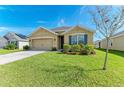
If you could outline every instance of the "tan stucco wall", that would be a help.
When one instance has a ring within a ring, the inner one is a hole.
[[[109,48],[115,50],[119,50],[124,51],[124,34],[123,36],[115,37],[116,38],[111,38],[112,46],[109,44]],[[104,48],[105,50],[106,46],[106,40],[105,39],[101,41],[101,48]]]
[[[51,38],[53,41],[53,47],[59,48],[58,47],[58,40],[57,35],[50,32],[45,29],[40,28],[38,29],[33,33],[32,34],[29,38],[30,42],[30,46],[32,46],[32,40],[35,39],[49,38]],[[44,41],[44,43],[45,43],[45,42]]]
[[[88,31],[79,27],[77,27],[68,32],[64,35],[64,42],[65,44],[69,44],[69,36],[72,34],[80,33],[84,33],[88,35],[87,40],[88,38],[88,42],[86,43],[91,44],[93,44],[93,32]]]
[[[112,38],[113,46],[112,44],[112,49],[116,50],[120,50],[124,51],[124,34],[123,36],[115,37],[117,38]]]
[[[105,39],[104,38],[101,42],[101,48],[106,48],[107,44],[105,43],[107,43]],[[109,47],[110,47],[110,46],[109,45]]]

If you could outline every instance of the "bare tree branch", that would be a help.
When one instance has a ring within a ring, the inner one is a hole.
[[[109,43],[111,39],[112,36],[121,29],[124,25],[124,8],[122,8],[122,7],[118,9],[119,8],[115,8],[111,6],[95,6],[95,9],[91,10],[89,11],[91,12],[89,12],[92,18],[95,25],[97,31],[99,32],[105,37],[106,41],[106,45],[107,45],[106,49],[106,53],[104,65],[103,69],[105,70],[106,69],[106,65],[108,58]]]

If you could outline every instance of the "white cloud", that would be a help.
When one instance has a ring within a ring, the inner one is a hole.
[[[0,32],[7,31],[9,29],[6,27],[0,27]]]
[[[6,33],[8,32],[8,28],[6,27],[0,27],[0,36],[2,36]]]
[[[59,20],[57,25],[60,26],[66,25],[65,24],[65,20],[63,18]]]
[[[49,23],[46,21],[40,20],[35,23]]]
[[[0,30],[0,36],[2,36],[6,34],[8,32],[13,32],[21,34],[28,35],[36,28],[32,27],[2,27],[1,25]]]

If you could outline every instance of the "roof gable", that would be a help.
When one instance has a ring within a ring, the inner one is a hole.
[[[3,37],[0,37],[0,42],[7,42],[7,39]]]
[[[29,35],[29,37],[36,33],[41,29],[45,29],[44,30],[56,35],[58,34],[50,30],[43,27],[39,27]]]
[[[78,27],[78,28],[82,29],[86,29],[84,30],[91,32],[92,33],[96,32],[88,28],[80,26],[68,27],[70,26],[63,26],[61,27],[57,27],[50,30],[46,28],[42,27],[37,28],[37,29],[30,34],[29,37],[33,35],[34,33],[38,33],[36,32],[40,30],[38,29],[44,29],[44,30],[56,35],[63,35],[69,32],[73,29]]]
[[[78,26],[71,27],[71,28],[67,30],[63,33],[61,34],[65,34],[71,31],[76,28],[84,29],[85,30],[89,32],[94,33],[95,31],[85,27],[80,26],[76,25]]]

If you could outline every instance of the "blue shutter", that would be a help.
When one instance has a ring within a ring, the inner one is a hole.
[[[71,36],[69,36],[69,44],[71,44]]]
[[[87,34],[85,34],[84,37],[84,44],[87,44]]]

